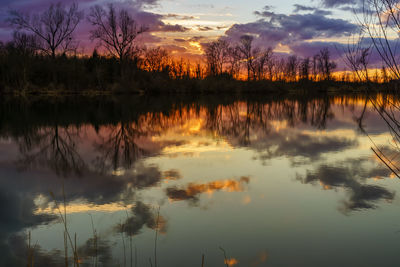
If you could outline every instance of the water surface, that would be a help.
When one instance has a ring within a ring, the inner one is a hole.
[[[400,204],[397,193],[400,188],[400,182],[371,149],[377,147],[385,151],[393,161],[397,160],[396,148],[388,126],[371,104],[362,96],[282,97],[273,98],[204,96],[200,99],[184,97],[133,97],[57,98],[3,99],[0,108],[0,244],[2,253],[1,266],[26,266],[28,242],[34,249],[35,266],[65,266],[64,228],[59,213],[67,213],[67,229],[75,246],[82,266],[145,266],[200,266],[204,254],[206,266],[277,266],[396,266],[400,259],[398,248],[400,244]],[[72,249],[67,239],[69,260],[72,265]],[[381,100],[391,96],[377,96],[374,100]]]

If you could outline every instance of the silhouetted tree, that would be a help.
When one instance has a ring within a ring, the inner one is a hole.
[[[248,35],[245,35],[240,38],[240,43],[238,47],[242,55],[242,59],[246,62],[247,74],[247,79],[250,80],[252,76],[253,64],[254,57],[253,54],[253,42],[254,38],[253,37]]]
[[[393,39],[392,35],[397,37],[400,30],[400,6],[398,1],[394,0],[363,0],[363,10],[362,17],[358,19],[361,23],[361,28],[370,38],[374,47],[391,75],[397,79],[400,79],[400,69],[397,52],[398,43],[398,39]]]
[[[256,55],[255,56],[253,67],[256,79],[259,80],[263,80],[265,77],[265,72],[267,67],[272,60],[273,52],[272,48],[269,48],[265,50],[262,50]]]
[[[240,74],[241,60],[242,59],[240,49],[236,46],[232,47],[229,47],[228,50],[228,55],[227,59],[228,67],[228,71],[231,76],[231,77],[238,78],[239,74]]]
[[[310,72],[310,59],[308,58],[306,58],[302,60],[300,64],[300,79],[303,80],[309,80]]]
[[[76,28],[83,16],[83,12],[79,11],[77,4],[72,4],[68,10],[60,3],[55,4],[57,5],[51,4],[49,8],[43,12],[35,15],[24,14],[21,12],[13,9],[10,13],[11,16],[8,21],[19,30],[27,31],[35,35],[40,41],[37,48],[49,55],[55,58],[57,52],[62,53],[68,52],[74,44],[73,39],[73,34]]]
[[[109,3],[107,10],[98,5],[91,8],[88,18],[89,21],[95,29],[91,31],[91,40],[98,40],[103,47],[112,55],[122,61],[135,55],[137,51],[137,47],[134,42],[136,37],[146,31],[146,28],[142,26],[138,26],[136,22],[127,10],[122,9],[117,11],[113,5]]]
[[[166,50],[159,47],[155,47],[157,48],[146,49],[144,52],[144,59],[143,57],[144,68],[149,71],[154,72],[161,72],[165,70],[169,64],[169,60],[170,58],[168,53]]]
[[[319,52],[317,59],[318,59],[318,68],[324,80],[331,80],[332,76],[332,72],[337,66],[337,64],[333,61],[330,60],[330,53],[328,49],[326,47]]]
[[[363,38],[361,34],[358,40],[348,44],[346,49],[344,51],[345,58],[345,62],[348,66],[356,75],[359,81],[370,81],[369,74],[368,65],[371,52],[371,46],[366,46],[368,47],[363,46]]]
[[[223,67],[226,62],[227,62],[229,53],[228,48],[229,46],[227,42],[223,40],[219,40],[210,43],[206,45],[205,50],[205,54],[207,65],[208,71],[208,75],[213,76],[217,76],[222,74],[224,70]]]
[[[286,67],[285,73],[288,81],[292,82],[296,81],[297,75],[297,70],[299,62],[297,56],[293,55],[287,58]]]

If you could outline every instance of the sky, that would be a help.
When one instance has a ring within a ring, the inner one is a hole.
[[[360,0],[223,0],[218,1],[204,0],[82,0],[76,1],[87,16],[90,6],[112,3],[118,8],[126,8],[140,24],[145,25],[150,29],[137,40],[148,47],[161,46],[166,49],[172,54],[181,57],[197,58],[201,56],[205,44],[219,38],[225,39],[232,43],[237,42],[241,35],[250,34],[256,36],[255,45],[266,48],[270,47],[274,49],[276,53],[295,53],[301,57],[311,56],[321,49],[327,47],[336,52],[359,30],[351,8],[360,6]],[[45,9],[52,3],[59,2],[55,0],[0,0],[0,40],[5,41],[9,40],[13,30],[6,21],[10,10],[16,9],[28,13],[36,13]],[[98,43],[90,40],[90,32],[91,26],[85,18],[79,26],[74,37],[79,41],[81,51],[89,54]],[[67,6],[74,0],[63,0],[63,4]]]

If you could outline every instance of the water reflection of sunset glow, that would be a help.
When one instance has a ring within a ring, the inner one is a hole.
[[[281,263],[290,267],[310,256],[307,266],[313,266],[316,253],[323,247],[342,249],[341,253],[347,253],[359,245],[349,232],[356,228],[356,235],[365,237],[362,250],[378,249],[365,246],[376,241],[378,235],[382,236],[382,244],[388,240],[390,244],[379,246],[381,259],[399,240],[389,233],[397,232],[396,226],[379,227],[386,224],[385,217],[395,222],[398,213],[396,206],[400,183],[390,179],[396,177],[371,150],[371,140],[360,131],[357,119],[364,108],[365,97],[318,97],[301,99],[294,97],[249,99],[241,98],[223,101],[206,96],[205,100],[195,101],[178,99],[159,107],[160,100],[145,106],[111,103],[87,104],[92,113],[70,116],[73,109],[58,107],[57,119],[46,117],[29,106],[11,104],[3,109],[2,136],[4,142],[0,142],[0,197],[5,215],[2,237],[8,237],[16,233],[32,232],[32,243],[37,240],[43,251],[63,250],[63,226],[59,224],[59,211],[53,202],[57,202],[63,214],[65,201],[69,228],[73,236],[76,231],[78,247],[87,249],[92,240],[92,223],[102,242],[111,246],[106,252],[113,256],[113,262],[101,266],[111,266],[123,262],[125,244],[128,266],[130,259],[130,243],[138,248],[138,266],[149,266],[147,255],[152,254],[157,231],[158,261],[164,266],[192,266],[198,264],[202,248],[210,251],[204,251],[206,266],[277,266]],[[363,124],[376,145],[395,165],[400,162],[396,145],[385,124],[372,107],[368,105]],[[97,112],[99,107],[106,111],[124,107],[113,114]],[[227,249],[227,261],[218,249],[221,244]],[[23,117],[23,132],[20,123],[8,118]],[[300,246],[310,238],[316,241],[307,247]],[[52,109],[40,102],[40,108],[47,112]],[[392,261],[398,260],[398,253],[393,248]],[[143,102],[139,96],[136,101],[126,100],[129,104]],[[317,263],[325,263],[326,257],[320,256]],[[185,252],[183,257],[174,257],[180,250]],[[60,124],[54,126],[54,121],[63,118]],[[377,97],[374,101],[384,101],[384,97]],[[325,232],[321,225],[333,230]],[[92,258],[84,258],[84,266]],[[57,150],[56,142],[64,146]],[[343,248],[337,244],[352,244]],[[293,260],[287,254],[299,256]],[[50,189],[55,197],[48,196]]]
[[[128,210],[132,208],[132,205],[126,205],[122,203],[111,203],[107,204],[99,205],[84,203],[69,203],[66,205],[66,209],[69,215],[70,214],[77,213],[96,212],[100,212],[111,213],[115,212]],[[54,205],[50,205],[49,207],[43,208],[38,208],[35,212],[35,214],[58,214],[58,211]],[[60,208],[64,209],[64,206],[60,207]]]
[[[232,258],[224,260],[224,263],[230,267],[231,266],[237,265],[238,264],[238,260],[234,258]]]
[[[241,192],[245,190],[244,185],[249,183],[250,179],[249,177],[243,177],[238,181],[234,180],[230,180],[216,181],[204,184],[197,184],[193,183],[188,185],[185,189],[173,188],[167,188],[167,194],[170,200],[175,201],[194,199],[200,194],[205,193],[212,195],[215,191],[236,192]]]

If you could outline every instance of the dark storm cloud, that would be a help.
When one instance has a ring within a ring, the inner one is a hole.
[[[375,185],[366,184],[367,179],[375,178],[376,176],[387,177],[390,175],[390,171],[382,166],[378,165],[371,168],[366,165],[372,163],[367,159],[359,159],[357,160],[350,160],[332,165],[320,165],[315,171],[309,171],[304,175],[298,175],[296,179],[305,184],[320,184],[326,189],[330,189],[341,188],[346,190],[348,194],[347,199],[343,200],[339,210],[346,214],[352,211],[356,211],[366,209],[373,209],[377,208],[376,202],[383,200],[390,201],[394,199],[395,194],[383,187]]]

